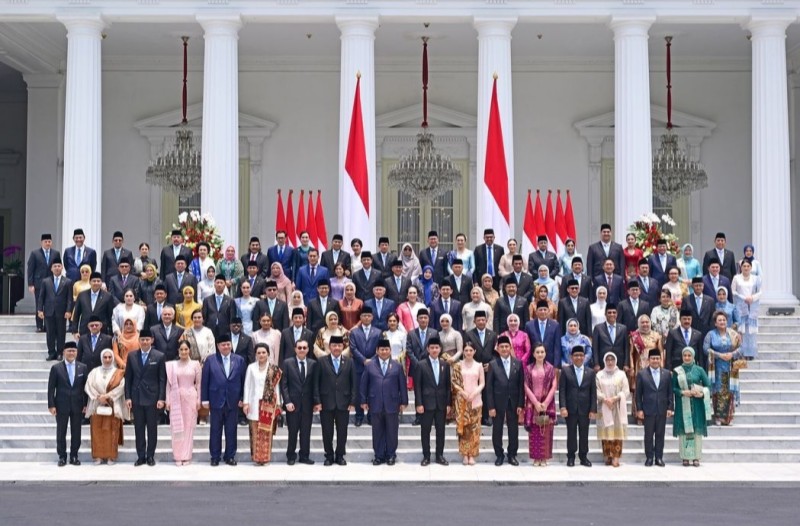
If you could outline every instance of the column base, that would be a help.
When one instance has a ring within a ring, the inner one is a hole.
[[[792,294],[787,292],[773,291],[764,291],[761,298],[760,303],[761,308],[765,311],[765,307],[778,306],[800,306],[800,300]]]

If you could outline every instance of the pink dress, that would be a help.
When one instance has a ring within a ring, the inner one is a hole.
[[[191,360],[186,364],[179,360],[175,360],[166,363],[167,380],[166,393],[166,399],[171,408],[169,412],[173,454],[175,462],[188,461],[192,460],[193,442],[193,436],[197,421],[197,403],[198,405],[202,370],[199,362]]]
[[[480,369],[482,366],[479,362],[474,362],[473,366],[469,368],[465,367],[462,361],[462,375],[464,386],[464,390],[468,393],[475,391],[479,384]],[[478,396],[472,401],[472,408],[474,409],[482,407],[482,398]]]
[[[524,368],[528,365],[531,353],[531,343],[528,335],[525,331],[519,330],[512,334],[510,330],[508,330],[501,334],[509,336],[516,358],[521,362]]]
[[[536,400],[545,406],[545,411],[551,422],[547,425],[538,425],[533,423],[529,431],[529,455],[532,460],[548,460],[552,458],[553,444],[553,429],[556,420],[555,409],[556,376],[555,369],[546,361],[543,369],[536,368],[534,363],[526,367],[525,383],[526,387],[531,390]],[[532,402],[526,393],[526,411],[532,410]],[[534,410],[533,415],[537,415]]]

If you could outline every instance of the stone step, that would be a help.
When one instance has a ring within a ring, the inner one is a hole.
[[[800,379],[794,380],[779,380],[746,378],[740,378],[740,387],[744,393],[749,390],[768,390],[776,392],[786,390],[795,390],[800,389]]]
[[[781,358],[773,356],[763,358],[759,356],[759,358],[749,362],[746,371],[750,371],[768,369],[781,369],[785,370],[789,369],[794,370],[800,369],[800,360],[796,360],[786,357]]]
[[[746,379],[759,380],[785,380],[800,379],[800,374],[797,370],[791,369],[745,369],[740,372],[740,380]]]
[[[27,328],[9,330],[1,326],[0,327],[0,338],[4,341],[16,341],[35,342],[39,342],[44,345],[46,345],[46,333],[38,333],[31,330],[27,330]],[[68,341],[72,339],[68,333],[67,338]]]

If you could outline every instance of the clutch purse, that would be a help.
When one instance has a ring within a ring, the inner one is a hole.
[[[690,391],[691,391],[693,396],[698,394],[703,395],[704,393],[702,384],[695,384],[691,387]]]
[[[98,406],[95,413],[100,416],[112,416],[113,414],[113,409],[111,406],[105,405],[101,405],[99,406]]]
[[[747,359],[743,358],[738,358],[733,361],[732,364],[731,368],[733,372],[737,372],[742,369],[747,369],[748,365]]]

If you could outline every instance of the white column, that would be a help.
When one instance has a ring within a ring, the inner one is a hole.
[[[63,246],[70,246],[74,228],[83,228],[86,235],[86,244],[97,249],[101,248],[102,232],[102,128],[101,115],[102,101],[101,78],[101,33],[106,24],[100,17],[76,16],[66,16],[58,18],[67,28],[67,59],[64,148],[63,209],[61,229]]]
[[[239,181],[238,64],[238,32],[242,24],[239,16],[202,15],[196,18],[204,30],[205,43],[202,130],[202,166],[201,211],[212,215],[226,244],[239,245]]]
[[[377,220],[379,213],[376,200],[378,179],[376,175],[375,102],[375,80],[374,49],[375,31],[380,23],[376,16],[348,17],[336,17],[336,22],[341,34],[340,97],[339,165],[339,203],[361,203],[348,173],[344,169],[349,137],[357,75],[360,71],[360,91],[369,191],[369,216],[360,208],[339,206],[337,232],[342,234],[346,247],[355,236],[363,241],[364,249],[374,251],[377,247]]]
[[[505,245],[507,240],[514,235],[514,159],[512,91],[511,44],[511,32],[517,22],[517,18],[475,18],[473,23],[478,32],[479,49],[477,119],[477,175],[475,183],[477,206],[477,218],[476,229],[473,245],[481,244],[484,228],[494,228],[497,243]],[[484,198],[489,192],[484,182],[489,115],[495,74],[497,74],[497,95],[501,122],[509,189],[509,225],[505,226],[505,218],[497,206],[488,206],[495,201]]]
[[[629,227],[639,215],[652,210],[652,160],[648,44],[648,31],[655,18],[614,16],[609,26],[614,31],[615,49],[615,165],[614,169],[615,189],[615,212],[613,229],[618,241],[623,241]],[[590,237],[598,233],[591,232]]]
[[[751,33],[752,55],[752,231],[754,244],[765,275],[762,298],[762,302],[769,305],[782,305],[797,304],[798,300],[793,294],[792,269],[792,249],[790,163],[786,48],[785,43],[786,29],[795,17],[754,17],[745,25]]]

